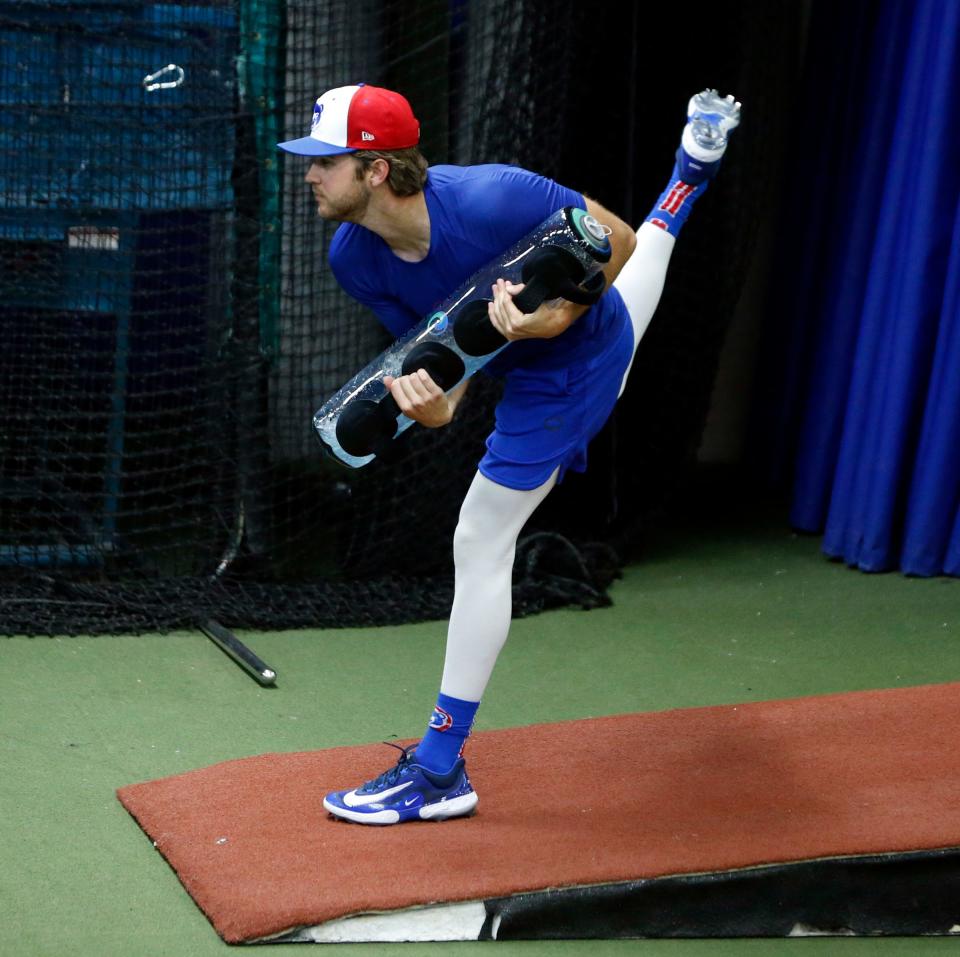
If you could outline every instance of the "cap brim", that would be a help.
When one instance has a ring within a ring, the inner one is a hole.
[[[335,146],[308,136],[293,140],[278,143],[277,147],[289,153],[307,156],[329,156],[355,152],[355,148]]]

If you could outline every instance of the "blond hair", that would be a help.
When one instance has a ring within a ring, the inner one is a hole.
[[[417,147],[387,151],[359,150],[352,154],[359,162],[356,171],[357,178],[361,179],[366,169],[377,159],[384,159],[389,165],[388,184],[397,196],[411,196],[422,191],[427,175],[428,163]]]

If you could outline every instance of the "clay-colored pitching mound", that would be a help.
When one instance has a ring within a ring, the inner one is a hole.
[[[552,920],[548,904],[536,919],[512,923],[516,936],[710,935],[710,914],[682,928],[662,918],[647,926],[635,889],[717,886],[718,874],[735,882],[798,872],[788,867],[743,872],[764,865],[881,854],[872,874],[896,857],[960,846],[960,751],[954,739],[960,724],[960,683],[601,718],[479,733],[468,744],[468,765],[481,802],[476,817],[445,822],[370,828],[331,820],[321,807],[324,793],[371,778],[393,763],[396,753],[380,744],[296,754],[266,754],[121,789],[118,797],[173,867],[187,890],[227,942],[250,942],[310,927],[306,939],[459,939],[495,935],[525,901],[580,900],[565,922]],[[958,874],[956,854],[919,854],[940,868],[940,884]],[[757,934],[781,933],[818,919],[803,910],[806,920],[755,924]],[[857,932],[912,932],[900,925]],[[386,911],[377,921],[341,919]],[[689,875],[678,880],[646,882],[671,875]],[[423,906],[472,901],[456,908]]]

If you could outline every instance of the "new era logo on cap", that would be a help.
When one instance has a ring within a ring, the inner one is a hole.
[[[336,155],[366,148],[385,150],[401,149],[416,146],[419,141],[419,125],[408,102],[402,95],[386,89],[363,84],[334,88],[323,94],[314,104],[310,135],[278,144],[279,148],[291,153],[310,156]]]

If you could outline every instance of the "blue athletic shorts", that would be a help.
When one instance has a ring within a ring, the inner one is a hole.
[[[496,425],[486,442],[486,452],[479,465],[480,472],[493,482],[519,491],[538,488],[559,468],[558,482],[568,469],[583,472],[587,463],[587,446],[608,419],[616,403],[622,380],[633,354],[633,332],[628,318],[618,334],[602,353],[560,369],[535,371],[518,368],[507,374],[503,396],[496,410]]]

